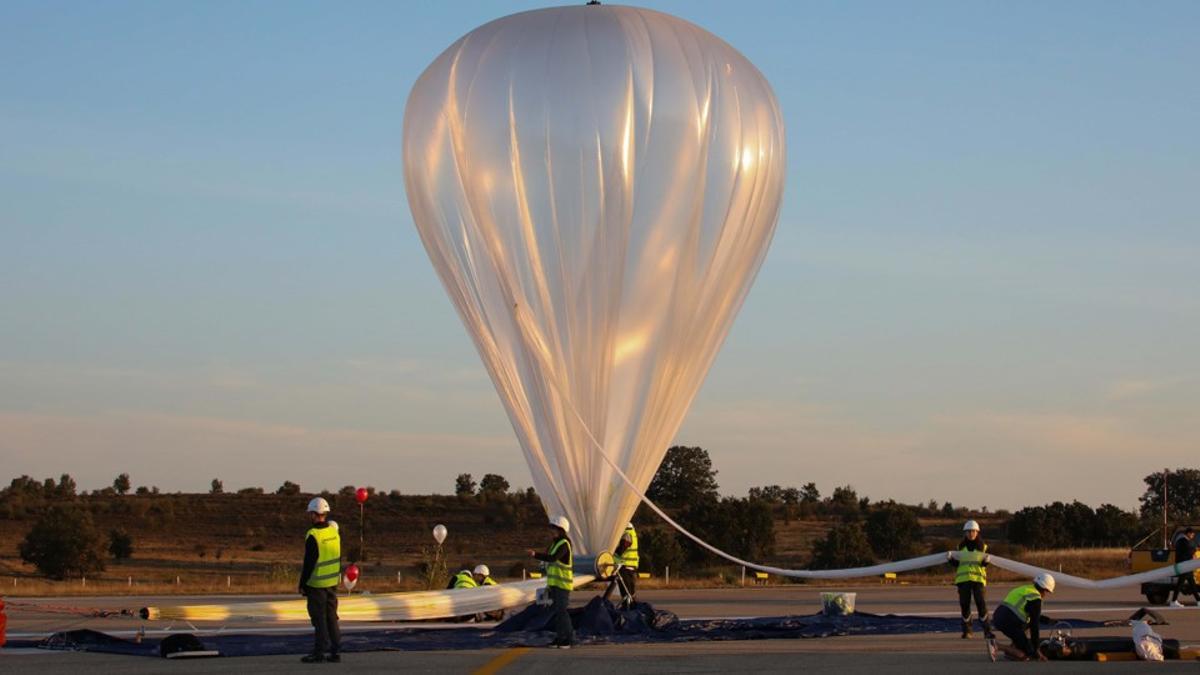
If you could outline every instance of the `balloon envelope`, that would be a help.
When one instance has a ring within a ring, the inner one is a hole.
[[[407,100],[404,125],[404,160],[407,195],[423,244],[494,382],[528,462],[535,486],[551,515],[567,515],[579,553],[611,548],[637,505],[637,498],[592,448],[589,431],[639,488],[647,487],[719,349],[765,255],[777,221],[785,168],[783,121],[772,91],[761,73],[735,49],[699,27],[666,14],[628,7],[579,5],[519,13],[483,25],[454,43],[423,72]]]
[[[359,504],[363,504],[368,499],[369,495],[368,490],[361,487],[356,490],[355,495],[356,500]]]
[[[433,536],[435,540],[439,545],[443,543],[446,538],[448,533],[447,529],[444,525],[438,524],[433,529]]]

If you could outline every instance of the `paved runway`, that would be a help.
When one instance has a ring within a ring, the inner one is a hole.
[[[311,666],[367,672],[532,672],[561,673],[564,667],[574,672],[694,673],[705,672],[788,672],[811,669],[878,674],[960,670],[966,668],[1030,668],[1029,664],[988,664],[981,639],[962,640],[955,635],[925,634],[896,636],[860,636],[813,639],[579,647],[567,652],[545,649],[507,649],[443,652],[383,652],[347,655],[342,665]],[[687,618],[764,616],[813,613],[819,610],[819,593],[829,587],[791,585],[760,588],[645,591],[643,599]],[[0,668],[6,672],[77,672],[85,667],[90,673],[213,672],[227,671],[291,672],[301,667],[295,655],[184,662],[93,654],[44,653],[25,655],[0,652]],[[856,592],[858,609],[865,612],[956,616],[956,596],[953,587],[863,585],[836,589]],[[1096,592],[1063,589],[1047,601],[1047,615],[1098,620],[1124,618],[1144,604],[1136,589]],[[124,618],[78,620],[70,616],[18,608],[9,612],[9,635],[49,631],[66,627],[88,627],[109,632],[134,629],[142,622]],[[202,603],[232,599],[174,597],[131,600],[124,598],[11,599],[16,603],[112,607],[159,603]],[[1157,629],[1165,637],[1179,639],[1183,645],[1200,645],[1200,609],[1190,607],[1182,610],[1159,609],[1171,624]],[[1059,672],[1120,671],[1145,668],[1138,663],[1057,663],[1041,665]],[[1164,663],[1164,672],[1200,672],[1200,663]],[[1076,634],[1125,635],[1127,627],[1080,631]],[[990,586],[989,599],[993,606],[1012,585]],[[239,622],[229,627],[280,628],[284,626]],[[576,592],[577,602],[586,601],[592,593]]]

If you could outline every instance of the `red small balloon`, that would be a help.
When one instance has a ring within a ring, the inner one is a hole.
[[[356,582],[359,577],[359,568],[354,564],[352,564],[346,568],[345,572],[345,576],[348,581],[352,582]]]
[[[361,504],[367,501],[369,495],[367,489],[361,487],[356,490],[355,496],[358,503]]]

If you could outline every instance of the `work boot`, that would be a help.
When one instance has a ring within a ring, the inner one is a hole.
[[[987,638],[986,642],[988,654],[991,662],[996,662],[998,654],[998,647],[994,638]]]
[[[984,635],[985,639],[994,639],[995,637],[991,624],[989,617],[984,617],[980,620],[983,627]]]
[[[962,632],[961,639],[967,639],[973,636],[971,621],[964,619],[961,623],[962,625]]]
[[[323,663],[326,659],[323,653],[312,653],[301,658],[301,663]]]

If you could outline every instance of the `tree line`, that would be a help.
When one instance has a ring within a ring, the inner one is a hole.
[[[775,520],[834,517],[838,522],[814,544],[808,566],[814,569],[852,567],[919,555],[944,542],[927,542],[918,518],[965,518],[987,515],[986,507],[976,512],[947,502],[909,505],[860,497],[852,486],[838,486],[825,498],[811,481],[797,488],[772,485],[751,488],[744,498],[721,496],[710,456],[702,447],[675,446],[668,450],[647,491],[648,498],[668,510],[682,526],[718,548],[745,559],[767,560],[776,552]],[[107,559],[125,559],[133,555],[135,541],[120,527],[103,533],[87,510],[77,507],[77,482],[67,473],[56,479],[15,478],[0,493],[0,519],[37,518],[19,546],[21,558],[55,579],[101,571]],[[1011,544],[1031,548],[1130,545],[1161,523],[1163,472],[1145,476],[1146,488],[1137,515],[1106,503],[1095,509],[1078,501],[1026,507],[1011,514],[1000,510],[991,516],[1006,520],[1001,533]],[[660,574],[666,566],[707,566],[719,562],[713,554],[668,527],[643,505],[633,518],[641,531],[640,546],[644,566]],[[533,489],[510,492],[510,482],[498,474],[486,473],[478,483],[466,472],[454,478],[454,494],[461,500],[475,500],[485,509],[486,523],[510,527],[521,523],[526,509],[539,501]],[[1200,524],[1200,469],[1178,469],[1167,473],[1169,511],[1179,523]],[[95,496],[159,495],[158,487],[134,487],[128,473],[120,473],[110,486],[90,493]],[[273,494],[294,497],[302,494],[300,484],[285,480]],[[325,496],[353,500],[357,488],[349,485]],[[225,494],[222,480],[212,479],[209,494]],[[156,506],[158,519],[165,523],[171,519],[168,507]],[[239,489],[238,494],[267,494],[263,487]],[[386,498],[401,500],[400,491],[391,490]],[[373,487],[366,488],[370,499],[381,494]]]

